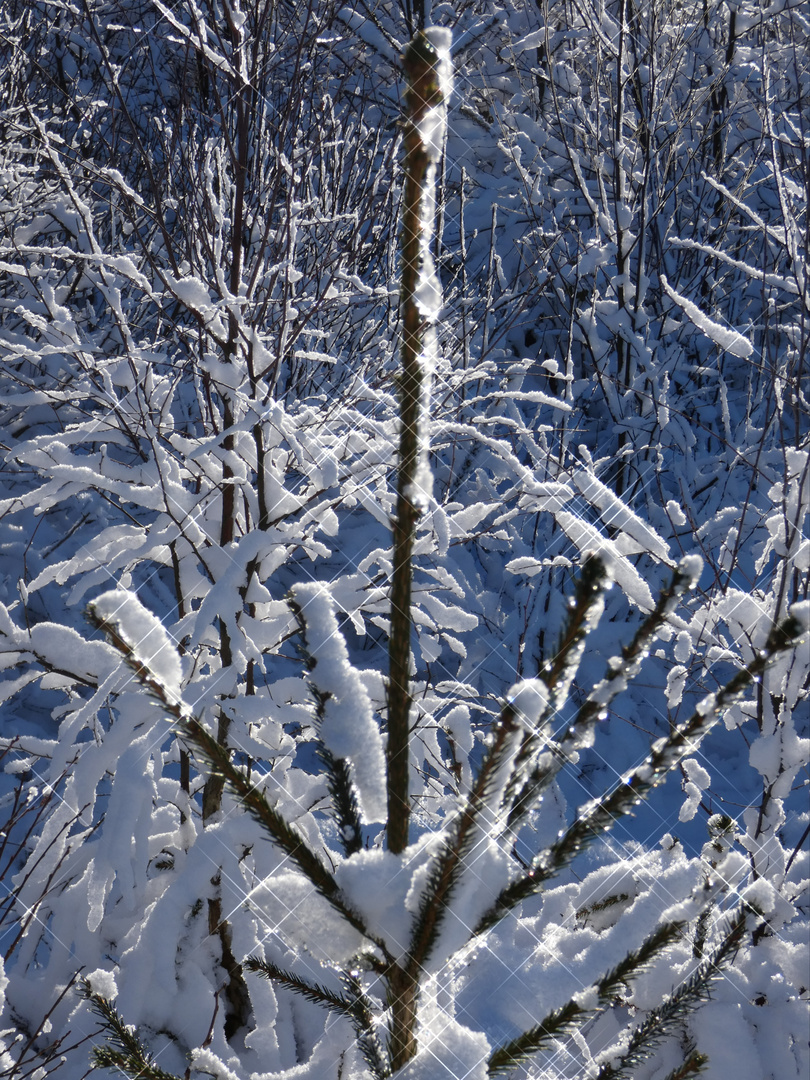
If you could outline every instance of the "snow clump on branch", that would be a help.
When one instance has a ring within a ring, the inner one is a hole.
[[[126,647],[132,659],[144,668],[154,680],[164,688],[169,699],[177,704],[181,700],[182,670],[180,656],[174,643],[160,620],[144,607],[136,594],[126,589],[115,589],[104,593],[91,602],[90,610],[105,629],[114,633]]]

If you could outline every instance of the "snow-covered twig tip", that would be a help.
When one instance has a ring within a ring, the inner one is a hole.
[[[180,704],[182,697],[182,666],[177,648],[160,620],[145,607],[135,593],[121,588],[102,593],[89,604],[89,613],[94,622],[110,636],[117,648],[125,655],[126,659],[159,688],[171,704]]]

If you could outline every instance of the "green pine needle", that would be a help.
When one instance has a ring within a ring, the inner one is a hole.
[[[677,600],[687,588],[689,577],[678,567],[669,586],[663,590],[654,609],[638,628],[630,643],[621,649],[622,665],[618,667],[609,666],[604,677],[608,694],[597,701],[589,696],[581,706],[572,724],[558,742],[555,755],[535,766],[515,799],[508,820],[508,828],[514,831],[521,823],[542,792],[547,788],[568,759],[566,750],[570,745],[573,749],[587,730],[595,724],[604,709],[623,687],[629,672],[633,674]],[[549,686],[553,687],[568,661],[568,654],[586,632],[588,612],[599,596],[599,584],[604,578],[604,566],[597,556],[585,561],[579,581],[573,609],[556,658],[547,679]],[[528,736],[536,744],[541,743],[537,736]],[[521,760],[529,756],[521,748]]]
[[[82,983],[82,991],[100,1020],[109,1040],[108,1044],[94,1049],[92,1057],[93,1067],[118,1070],[134,1080],[180,1080],[176,1076],[159,1068],[132,1028],[126,1024],[113,1003],[101,995],[93,992],[89,983],[85,979]]]
[[[351,926],[385,953],[385,945],[371,934],[358,914],[346,904],[333,876],[299,831],[284,818],[244,772],[232,762],[228,749],[224,747],[193,717],[183,717],[181,721],[183,736],[192,744],[215,774],[222,776],[230,790],[237,796],[245,808],[264,829],[274,841],[291,859],[317,890],[343,918]]]
[[[506,805],[512,804],[506,826],[513,832],[525,816],[539,793],[561,767],[563,759],[557,761],[548,769],[534,771],[526,780],[525,772],[536,753],[544,748],[543,723],[554,707],[556,690],[563,675],[577,664],[583,650],[593,609],[601,601],[607,582],[605,563],[597,556],[591,555],[585,559],[578,577],[575,594],[554,660],[540,676],[550,691],[548,704],[538,724],[538,730],[526,735],[516,758],[514,776],[507,790]],[[542,773],[548,773],[548,778],[540,779]],[[517,786],[524,781],[516,795]]]
[[[355,1031],[359,1048],[375,1080],[386,1080],[391,1074],[390,1060],[378,1037],[373,1005],[364,991],[359,978],[351,971],[343,972],[342,979],[352,1000],[352,1009],[351,1018]]]
[[[662,1005],[650,1011],[642,1024],[634,1032],[617,1066],[603,1065],[595,1080],[630,1080],[633,1069],[652,1055],[656,1047],[668,1036],[675,1034],[687,1016],[710,997],[712,985],[737,952],[745,933],[748,914],[742,907],[732,920],[722,942],[709,959],[700,964],[690,977],[684,981]],[[693,1055],[694,1060],[704,1055]],[[695,1075],[694,1068],[692,1072],[683,1075]]]
[[[496,1050],[489,1059],[488,1065],[489,1075],[493,1076],[509,1071],[535,1054],[550,1042],[574,1031],[595,1015],[596,1009],[582,1007],[572,999],[558,1009],[548,1014],[540,1023]],[[600,1005],[608,1004],[621,988],[640,975],[659,954],[683,934],[685,924],[680,921],[660,925],[645,940],[638,949],[628,953],[620,963],[606,974],[595,984]]]
[[[448,836],[430,872],[427,884],[421,896],[419,909],[415,922],[406,968],[411,976],[416,977],[437,942],[441,926],[448,912],[448,908],[465,868],[466,859],[478,833],[477,827],[481,816],[487,807],[492,789],[507,753],[519,733],[517,721],[511,706],[506,705],[502,711],[492,743],[482,764],[474,785],[462,809],[450,827]]]
[[[528,871],[505,888],[479,922],[473,934],[481,934],[496,924],[518,904],[541,890],[544,883],[570,864],[576,856],[598,837],[610,830],[618,819],[625,816],[687,756],[692,753],[705,735],[718,721],[728,707],[740,697],[754,680],[760,678],[775,655],[795,646],[805,630],[797,618],[791,616],[772,628],[764,648],[717,693],[699,707],[686,722],[656,744],[647,760],[619,784],[614,790],[581,811],[559,840],[533,862]]]
[[[246,959],[243,966],[246,971],[256,974],[293,992],[330,1011],[336,1011],[348,1016],[353,1016],[356,1007],[353,1001],[316,983],[310,983],[291,972],[281,968],[271,962],[252,956]]]
[[[315,751],[324,768],[325,777],[331,801],[331,815],[337,827],[340,843],[345,858],[362,850],[363,840],[360,813],[355,788],[352,783],[348,762],[343,758],[335,758],[323,743],[319,743]]]
[[[707,1056],[696,1051],[692,1051],[683,1062],[668,1074],[665,1080],[687,1080],[702,1073],[709,1061]]]
[[[316,753],[323,766],[331,803],[331,815],[338,829],[339,839],[345,858],[361,850],[363,842],[360,812],[355,788],[351,781],[349,764],[345,759],[335,758],[320,737],[327,704],[332,695],[320,689],[318,684],[317,659],[309,650],[305,612],[296,601],[293,594],[288,594],[287,602],[297,619],[300,637],[300,648],[311,675],[310,690],[316,705],[315,726],[318,737]]]

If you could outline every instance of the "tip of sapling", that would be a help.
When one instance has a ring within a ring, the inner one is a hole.
[[[402,56],[403,69],[409,85],[408,94],[411,99],[410,119],[418,126],[423,126],[422,139],[430,156],[442,152],[438,132],[443,135],[444,124],[442,117],[432,115],[438,111],[443,112],[452,91],[452,77],[453,71],[450,49],[452,41],[451,30],[443,27],[428,27],[415,35]]]

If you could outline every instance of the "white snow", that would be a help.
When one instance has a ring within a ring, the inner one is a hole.
[[[666,511],[673,525],[677,527],[682,527],[687,524],[687,519],[679,502],[675,500],[671,499],[666,502]]]
[[[407,899],[412,892],[414,875],[420,867],[424,867],[431,851],[430,839],[426,837],[408,847],[398,856],[381,847],[355,853],[338,867],[335,877],[352,908],[361,914],[369,931],[383,939],[394,956],[404,956],[410,942],[413,906]]]
[[[328,694],[320,735],[326,748],[337,758],[349,760],[361,811],[366,822],[385,821],[387,812],[385,755],[382,738],[369,695],[358,671],[350,664],[346,644],[338,626],[333,599],[327,588],[319,583],[294,585],[292,594],[306,624],[307,649],[316,662],[311,677],[321,693]]]
[[[506,698],[508,702],[530,730],[536,728],[548,704],[548,688],[542,680],[536,678],[521,681],[515,684],[507,691]]]
[[[769,1071],[760,1057],[751,1027],[747,1024],[740,1004],[710,1001],[693,1014],[690,1023],[701,1051],[707,1054],[711,1063],[711,1080],[728,1080],[763,1080]]]
[[[682,665],[675,665],[668,674],[667,681],[667,704],[670,709],[676,708],[681,702],[688,674],[688,669]]]
[[[574,514],[566,511],[560,511],[555,515],[561,527],[569,538],[583,554],[596,553],[604,562],[608,572],[631,601],[646,613],[654,608],[654,602],[649,587],[627,557],[620,552],[615,542],[603,536],[593,525]]]
[[[690,780],[704,791],[712,783],[712,779],[697,759],[689,756],[688,758],[680,763]]]
[[[126,589],[115,589],[102,594],[92,601],[90,606],[100,621],[111,626],[130,649],[134,658],[163,686],[172,701],[179,702],[181,697],[182,668],[179,654],[175,645],[162,623],[141,602],[135,593]]]
[[[691,635],[686,629],[678,633],[673,651],[673,655],[678,662],[682,664],[688,660],[693,650],[693,644]]]
[[[198,1048],[193,1051],[193,1063],[195,1070],[214,1077],[218,1080],[243,1080],[240,1076],[226,1065],[221,1058],[208,1048]]]
[[[86,978],[92,992],[110,1001],[114,1001],[118,994],[118,989],[115,978],[114,973],[108,970],[99,968],[89,973]]]
[[[804,633],[810,630],[810,601],[800,601],[791,605],[789,609],[789,614],[798,621]]]
[[[711,777],[705,768],[694,758],[688,758],[681,763],[687,779],[683,787],[687,798],[679,812],[679,820],[685,822],[693,819],[698,810],[703,791],[709,788],[711,781]]]
[[[412,843],[401,857],[386,851],[384,829],[362,829],[369,848],[342,859],[313,745],[313,683],[327,693],[323,737],[346,761],[366,819],[384,817],[384,717],[396,431],[396,297],[391,210],[399,190],[396,125],[383,123],[397,96],[398,6],[342,11],[303,40],[294,20],[260,40],[246,4],[229,0],[224,24],[196,3],[184,21],[156,0],[172,35],[228,81],[256,92],[255,131],[274,124],[261,82],[304,93],[305,122],[264,147],[261,184],[247,187],[243,286],[230,286],[235,181],[223,125],[201,115],[193,201],[182,203],[184,156],[166,157],[180,185],[164,191],[167,232],[153,232],[154,199],[137,194],[138,152],[94,187],[60,120],[31,133],[37,153],[16,160],[13,131],[0,183],[10,233],[0,258],[3,303],[0,407],[8,419],[0,497],[0,868],[7,961],[0,964],[0,1073],[46,1080],[35,1055],[58,1047],[58,1080],[82,1080],[96,1025],[79,994],[57,998],[79,970],[119,1008],[167,1072],[237,1080],[369,1080],[350,1022],[250,974],[252,1027],[227,1046],[221,953],[206,904],[219,891],[238,960],[257,952],[313,981],[338,989],[340,962],[359,968],[385,1042],[385,979],[356,955],[368,946],[226,791],[220,814],[201,822],[199,770],[182,790],[177,737],[116,649],[82,623],[81,605],[98,592],[139,596],[167,628],[129,602],[106,611],[111,633],[212,727],[227,716],[229,745],[334,875],[348,902],[401,959],[428,871],[488,745],[480,739],[506,693],[520,716],[506,752],[548,713],[535,664],[550,659],[565,619],[567,586],[587,551],[601,551],[625,593],[645,611],[683,551],[703,552],[681,559],[682,580],[641,677],[618,653],[643,620],[616,588],[598,599],[551,699],[563,732],[579,706],[627,690],[577,767],[568,768],[525,823],[512,853],[497,802],[507,768],[496,775],[419,993],[419,1051],[404,1080],[483,1080],[488,1052],[570,999],[596,1005],[593,982],[676,907],[690,927],[612,1007],[516,1071],[520,1076],[585,1080],[692,971],[697,893],[708,913],[707,956],[741,897],[768,912],[769,932],[755,945],[748,933],[704,1010],[694,1011],[637,1071],[646,1080],[670,1075],[692,1041],[710,1056],[707,1080],[807,1079],[807,821],[807,641],[777,656],[706,741],[642,807],[480,940],[466,938],[493,896],[576,817],[576,803],[631,773],[653,742],[754,657],[791,600],[807,595],[809,454],[794,443],[808,294],[796,94],[796,63],[783,48],[801,5],[771,4],[775,34],[760,34],[756,5],[738,9],[734,64],[722,65],[729,5],[711,5],[696,54],[667,29],[645,45],[640,84],[665,71],[670,92],[650,97],[653,127],[670,139],[682,167],[666,189],[646,181],[633,93],[620,134],[589,126],[603,56],[622,30],[600,3],[580,7],[573,24],[545,27],[514,4],[433,7],[461,38],[466,100],[447,125],[450,33],[431,29],[443,99],[418,123],[431,163],[417,299],[425,324],[419,470],[411,497],[425,508],[416,543]],[[729,87],[729,188],[700,175],[700,101],[690,91],[712,63]],[[618,275],[616,225],[669,220],[680,205],[692,240],[676,240],[668,297],[641,234],[621,238],[628,268]],[[315,670],[304,672],[284,592],[313,577],[330,584],[311,596]],[[150,34],[132,27],[110,30],[131,58],[113,72],[137,111],[151,88],[127,83]],[[700,800],[735,817],[728,837],[706,839]],[[182,150],[184,133],[147,107],[152,140]],[[106,94],[90,94],[82,130],[105,129]],[[94,80],[77,25],[64,62]],[[221,544],[225,485],[236,494],[233,542]],[[727,253],[708,245],[721,196]],[[628,381],[616,366],[616,340],[628,344]],[[49,103],[32,87],[31,125]],[[788,609],[810,632],[810,603]],[[221,627],[230,635],[232,664],[223,667]],[[258,522],[261,479],[271,523]],[[261,206],[261,190],[283,192],[273,207]],[[656,781],[649,758],[634,775]],[[448,235],[437,244],[439,205]],[[537,767],[558,761],[546,746]]]
[[[459,704],[450,709],[443,718],[442,725],[459,749],[468,754],[472,749],[474,740],[470,720],[470,710],[465,704]]]
[[[690,554],[682,557],[678,565],[679,570],[688,580],[687,588],[692,589],[696,588],[702,572],[703,566],[703,558],[698,554]]]
[[[574,483],[581,493],[591,504],[599,509],[602,519],[607,526],[624,534],[637,545],[634,551],[627,550],[626,554],[645,551],[667,563],[670,559],[668,544],[653,530],[650,524],[644,521],[636,514],[605,484],[591,472],[579,471],[574,474]]]
[[[730,328],[723,326],[712,320],[695,304],[674,290],[669,284],[663,273],[660,278],[662,286],[671,299],[682,309],[693,324],[704,334],[722,349],[745,360],[753,354],[753,345],[745,336]]]
[[[420,1011],[420,1023],[417,1031],[418,1053],[397,1075],[397,1080],[486,1080],[488,1075],[487,1064],[492,1048],[484,1033],[462,1025],[440,1001],[435,988],[430,984],[436,981],[431,979],[423,990],[423,998]]]

